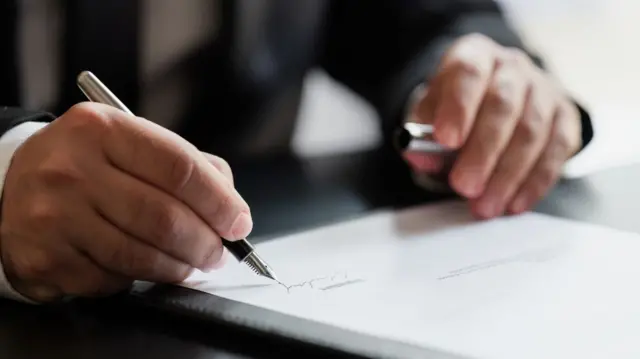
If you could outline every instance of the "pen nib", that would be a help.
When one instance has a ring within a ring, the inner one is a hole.
[[[247,256],[243,261],[257,274],[275,281],[279,281],[274,271],[270,268],[268,264],[254,252]]]

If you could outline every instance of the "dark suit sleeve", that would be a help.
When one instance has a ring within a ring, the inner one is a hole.
[[[30,111],[14,107],[0,107],[0,136],[20,124],[27,122],[51,122],[56,118],[51,114],[46,112]]]
[[[461,36],[472,33],[483,33],[504,46],[521,48],[527,52],[538,66],[545,68],[540,57],[524,47],[522,40],[506,19],[501,8],[492,0],[335,0],[332,4],[328,18],[327,29],[322,48],[321,65],[332,77],[348,86],[369,101],[377,110],[381,118],[385,137],[390,141],[390,136],[405,117],[405,108],[409,97],[414,88],[428,80],[434,73],[444,52]],[[583,146],[589,143],[593,135],[590,117],[585,109],[578,105],[581,115],[583,134]]]

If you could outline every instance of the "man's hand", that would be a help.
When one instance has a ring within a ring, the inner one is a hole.
[[[441,144],[458,151],[458,156],[449,175],[450,186],[459,194],[470,199],[472,212],[480,218],[491,218],[506,213],[520,213],[529,209],[555,184],[565,162],[581,148],[581,125],[578,109],[559,87],[520,50],[502,47],[486,37],[474,34],[460,39],[444,56],[438,73],[430,82],[427,90],[414,109],[414,118],[423,123],[434,124],[434,138]],[[437,173],[442,165],[438,158],[417,153],[406,153],[405,157],[416,172]]]
[[[26,141],[16,152],[7,174],[2,201],[2,216],[0,226],[0,252],[7,277],[16,290],[32,300],[45,302],[65,296],[95,296],[112,294],[127,287],[134,279],[161,282],[178,282],[185,279],[195,268],[205,270],[218,266],[223,252],[220,236],[231,240],[246,237],[253,227],[248,205],[235,190],[229,166],[222,159],[201,153],[185,140],[163,128],[143,119],[133,117],[105,105],[84,103],[76,106]]]

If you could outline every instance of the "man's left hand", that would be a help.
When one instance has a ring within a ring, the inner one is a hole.
[[[434,138],[442,145],[459,151],[449,176],[449,184],[456,192],[470,200],[472,212],[480,218],[490,218],[509,213],[520,213],[530,209],[556,183],[565,162],[579,150],[582,144],[580,115],[577,107],[564,93],[562,89],[521,50],[503,47],[486,37],[474,34],[461,38],[447,52],[435,77],[429,81],[428,89],[419,100],[413,111],[413,120],[434,125]],[[405,158],[416,172],[437,173],[440,169],[439,163],[427,155],[418,153],[405,153]]]

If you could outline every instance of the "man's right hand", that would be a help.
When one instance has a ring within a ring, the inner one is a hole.
[[[109,106],[92,103],[83,103],[73,107],[62,116],[32,136],[17,150],[7,173],[2,199],[0,231],[0,253],[6,276],[14,289],[33,301],[46,302],[65,296],[99,296],[112,294],[126,288],[134,280],[161,282],[181,282],[195,269],[206,270],[217,267],[223,253],[220,237],[232,240],[246,237],[253,227],[248,205],[234,188],[231,170],[222,159],[202,153],[186,141],[173,133],[146,120],[130,116]]]

